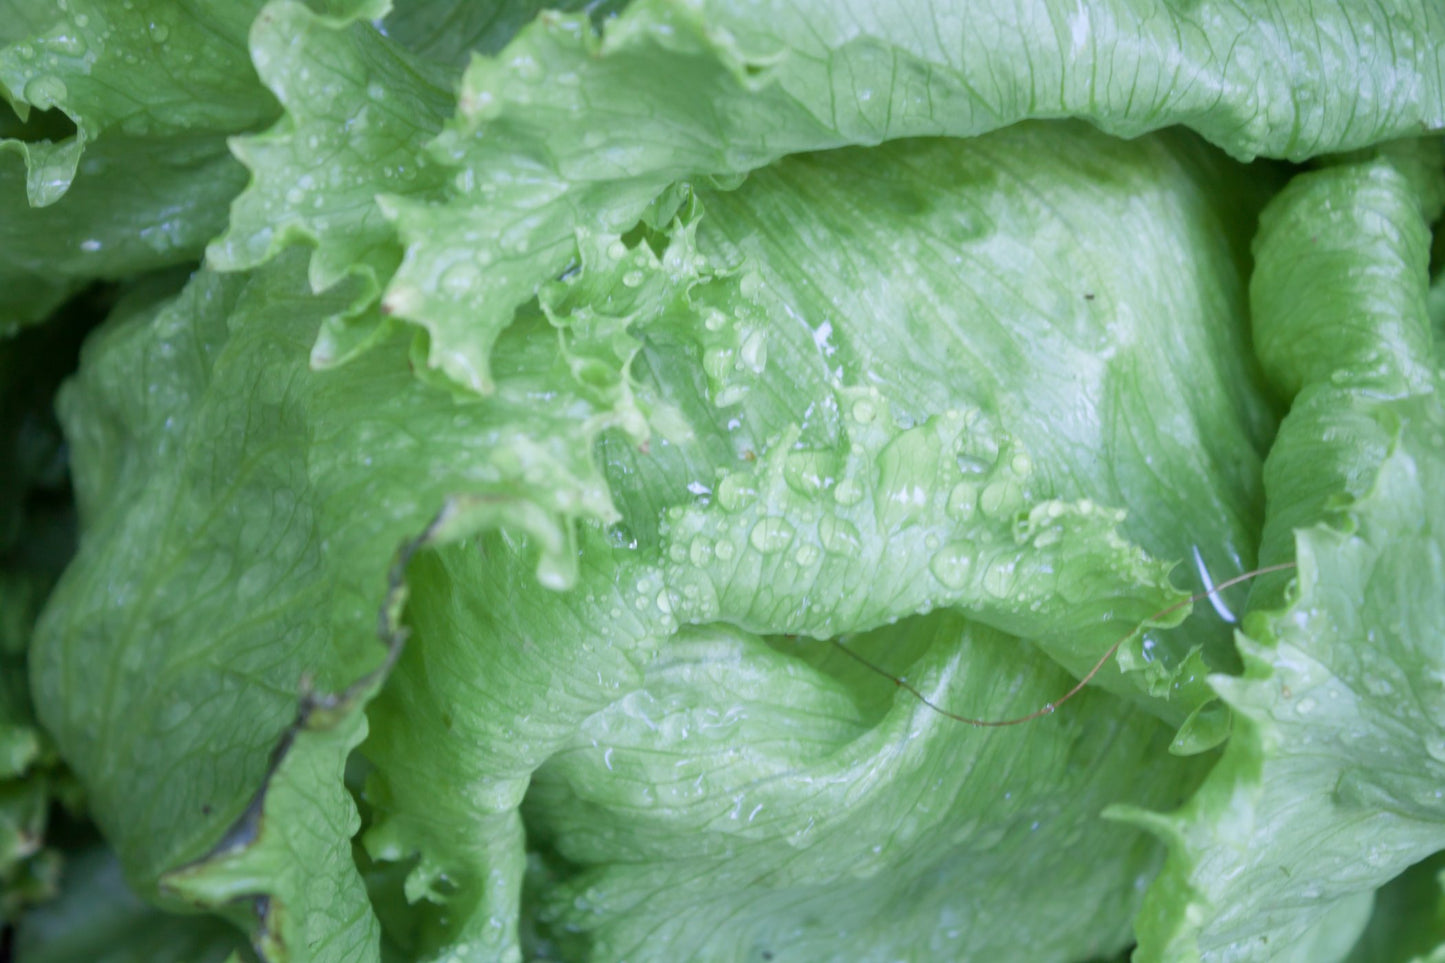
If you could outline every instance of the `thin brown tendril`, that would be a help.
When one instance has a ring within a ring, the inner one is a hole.
[[[1295,562],[1287,562],[1256,569],[1228,579],[1203,592],[1191,596],[1163,608],[1144,619],[1114,642],[1083,677],[1061,697],[1026,715],[1002,720],[992,720],[971,718],[948,711],[930,700],[917,688],[905,680],[893,675],[847,647],[836,639],[830,640],[834,647],[869,670],[891,681],[933,711],[953,721],[977,727],[997,728],[1022,724],[1050,714],[1081,691],[1089,683],[1125,642],[1142,631],[1149,624],[1242,582],[1264,575],[1296,568]]]

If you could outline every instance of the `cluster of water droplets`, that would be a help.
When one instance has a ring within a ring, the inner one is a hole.
[[[55,9],[59,15],[49,30],[30,41],[14,44],[0,52],[0,69],[29,77],[20,86],[19,93],[31,106],[42,110],[67,107],[70,93],[64,74],[87,75],[104,51],[109,31],[108,25],[84,12],[70,10],[70,0],[56,0]],[[164,21],[158,18],[139,27],[142,36],[148,35],[158,43],[163,42],[170,31]],[[127,59],[133,63],[137,58],[132,54]]]
[[[768,361],[766,316],[757,303],[761,282],[756,273],[747,274],[695,290],[691,298],[696,315],[702,322],[693,330],[706,380],[709,401],[719,409],[732,408],[741,404],[765,369]]]
[[[833,634],[854,624],[887,621],[984,592],[1001,599],[1013,596],[1029,573],[1019,570],[1018,520],[1031,501],[1031,458],[978,409],[944,411],[918,423],[899,415],[876,387],[837,387],[836,407],[843,416],[842,438],[831,447],[804,444],[797,426],[770,439],[756,463],[722,469],[695,504],[670,508],[661,526],[666,558],[685,618],[696,620],[723,617],[768,626],[768,630]],[[1040,522],[1037,536],[1047,542],[1049,525]]]

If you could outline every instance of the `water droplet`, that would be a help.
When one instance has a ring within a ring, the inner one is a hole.
[[[975,513],[978,500],[978,494],[975,486],[966,482],[958,482],[950,491],[946,506],[947,513],[953,518],[959,521],[968,521]]]
[[[888,443],[878,456],[879,471],[876,500],[880,513],[880,524],[887,530],[897,530],[915,524],[929,507],[932,486],[939,473],[940,451],[936,436],[926,429],[912,429],[902,433]]]
[[[955,457],[959,470],[965,475],[979,475],[987,473],[993,467],[990,462],[982,458],[967,453],[960,453]]]
[[[851,408],[851,412],[853,419],[861,424],[871,423],[877,417],[877,408],[871,400],[864,398],[860,398],[854,402]]]
[[[849,522],[831,515],[826,515],[819,521],[819,536],[825,550],[835,554],[850,555],[861,551],[861,540],[857,529]]]
[[[48,45],[50,49],[73,57],[83,55],[87,49],[85,39],[77,34],[59,34],[48,38]]]
[[[997,516],[1018,510],[1023,504],[1023,494],[1017,483],[1007,479],[997,479],[985,487],[979,498],[979,506],[984,513],[991,516]]]
[[[1008,598],[1013,586],[1015,570],[1015,561],[1011,558],[997,559],[990,564],[984,574],[983,585],[987,592],[997,598]]]
[[[1426,736],[1424,745],[1427,753],[1434,759],[1441,762],[1445,762],[1445,736],[1437,732]]]
[[[763,331],[754,331],[745,338],[739,350],[739,361],[754,373],[760,373],[766,365],[767,353],[766,337]]]
[[[713,399],[714,405],[719,408],[727,408],[741,403],[747,396],[749,389],[747,385],[739,384],[731,384],[716,392]]]
[[[714,553],[717,559],[724,562],[731,560],[735,553],[735,546],[730,540],[722,539],[717,542],[714,548]]]
[[[1309,714],[1316,708],[1317,704],[1313,698],[1307,696],[1296,703],[1296,711],[1301,714]]]
[[[817,546],[810,542],[804,542],[798,548],[794,556],[795,562],[801,567],[805,568],[809,567],[815,563],[821,555],[821,551]]]
[[[620,260],[627,254],[628,248],[620,239],[611,242],[607,248],[607,254],[611,259]]]
[[[150,23],[148,28],[151,39],[156,43],[165,43],[169,37],[169,26],[162,22],[156,21]]]
[[[932,556],[929,564],[930,570],[940,583],[952,590],[958,590],[964,588],[970,580],[973,558],[973,547],[967,543],[959,542],[946,545]]]
[[[781,517],[765,517],[755,524],[749,536],[749,540],[753,547],[761,553],[768,554],[782,550],[792,543],[795,533],[794,527]]]
[[[731,349],[714,347],[707,349],[703,356],[703,367],[708,376],[715,381],[720,381],[726,378],[731,370],[733,362],[733,353]]]
[[[533,57],[525,54],[519,54],[511,59],[510,64],[517,75],[525,81],[536,81],[543,76],[543,69]]]
[[[713,552],[713,545],[710,539],[703,535],[697,535],[691,540],[688,550],[688,556],[692,564],[700,567],[705,565],[711,560]]]
[[[811,496],[828,487],[841,472],[840,458],[834,452],[806,450],[792,452],[787,455],[784,465],[784,478],[790,488],[802,495]]]
[[[644,275],[642,271],[638,270],[627,271],[622,278],[623,285],[629,288],[635,288],[641,285],[644,280]]]
[[[847,506],[856,504],[863,499],[865,493],[862,487],[854,478],[844,478],[834,488],[833,492],[835,501],[839,504]]]
[[[1048,527],[1040,530],[1033,537],[1032,542],[1034,547],[1039,549],[1051,547],[1061,541],[1063,537],[1063,533],[1061,529],[1057,527]]]
[[[728,511],[738,511],[756,499],[757,495],[753,477],[747,473],[737,472],[726,476],[719,482],[716,492],[716,498],[719,506]]]
[[[42,76],[33,79],[26,83],[24,89],[24,98],[37,108],[46,109],[57,106],[67,98],[68,89],[64,81],[58,77],[50,76]]]
[[[480,273],[474,264],[464,261],[453,264],[444,270],[440,278],[441,287],[447,293],[455,296],[464,294],[471,290],[480,279]]]

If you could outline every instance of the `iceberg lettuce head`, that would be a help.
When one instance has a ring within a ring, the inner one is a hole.
[[[1139,3],[1122,0],[608,0],[547,5],[531,0],[0,0],[0,492],[0,910],[18,960],[510,963],[516,961],[1379,961],[1445,958],[1440,879],[1445,829],[1445,246],[1431,233],[1445,195],[1445,9],[1435,0]]]

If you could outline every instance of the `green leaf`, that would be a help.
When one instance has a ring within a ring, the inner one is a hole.
[[[1040,507],[1052,498],[1126,510],[1120,532],[1160,560],[1183,561],[1197,548],[1215,572],[1239,572],[1252,562],[1260,493],[1255,456],[1268,439],[1272,419],[1240,351],[1246,338],[1237,248],[1248,227],[1218,218],[1205,197],[1231,196],[1246,210],[1255,199],[1234,169],[1187,137],[1121,142],[1075,126],[1036,125],[967,142],[919,142],[786,161],[754,176],[741,191],[705,195],[715,228],[702,238],[759,275],[766,316],[784,320],[765,329],[772,384],[736,409],[713,417],[737,455],[761,448],[805,411],[795,463],[830,442],[838,453],[824,473],[842,477],[851,436],[872,433],[880,453],[894,422],[960,435],[935,461],[917,427],[866,474],[812,500],[846,504],[861,486],[891,507],[876,516],[879,530],[910,527],[911,485],[954,516],[949,527],[996,526],[996,534],[1048,572],[1049,541],[1071,523],[1069,511]],[[899,585],[927,595],[958,588],[937,578],[977,580],[970,611],[1011,605],[1031,596],[1021,586],[990,584],[988,565],[1008,566],[1009,553],[971,552],[978,568],[961,576],[924,527],[897,557],[937,560],[922,585],[898,572]],[[1208,645],[1210,666],[1228,665],[1228,639],[1206,621],[1193,634],[1152,639],[1149,651],[1131,645],[1124,665],[1145,675],[1182,664],[1191,646]],[[1100,586],[1064,586],[1075,629],[1056,651],[1081,673],[1121,627],[1087,637],[1084,597]],[[1136,238],[1154,264],[1192,262],[1196,269],[1162,288],[1157,271],[1088,253],[1107,249],[1121,230]],[[1094,563],[1056,567],[1061,583],[1094,571]],[[1138,621],[1169,600],[1159,597],[1150,608],[1116,613],[1124,623]],[[724,501],[728,478],[701,479]]]
[[[1441,870],[1445,865],[1445,855],[1437,854],[1411,867],[1379,890],[1375,896],[1369,924],[1348,957],[1346,963],[1433,963],[1445,958],[1445,894],[1442,890]]]
[[[1266,560],[1295,556],[1297,574],[1260,588],[1239,643],[1246,660],[1242,678],[1215,677],[1211,682],[1235,712],[1234,731],[1222,760],[1190,804],[1173,814],[1138,817],[1168,840],[1172,852],[1137,924],[1141,960],[1270,960],[1407,866],[1445,846],[1445,808],[1439,787],[1445,761],[1445,655],[1439,648],[1445,616],[1439,587],[1445,575],[1439,531],[1445,520],[1445,425],[1424,305],[1429,236],[1418,186],[1385,155],[1302,175],[1266,211],[1257,245],[1258,266],[1252,286],[1257,340],[1266,364],[1283,390],[1298,389],[1265,467],[1269,512],[1261,554]],[[1348,251],[1349,277],[1339,276]]]
[[[15,946],[16,958],[31,963],[71,963],[80,959],[93,963],[219,963],[252,959],[243,949],[240,934],[229,924],[211,917],[169,915],[148,905],[135,896],[124,880],[118,860],[102,848],[96,846],[67,859],[62,898],[32,910],[18,923]]]
[[[451,500],[457,517],[448,532],[496,524],[533,539],[529,565],[555,586],[567,583],[576,565],[571,532],[578,519],[615,517],[592,447],[598,433],[636,417],[606,405],[622,395],[576,381],[555,329],[541,316],[510,331],[501,348],[509,373],[492,400],[460,401],[415,379],[404,340],[395,339],[337,373],[311,373],[306,359],[318,325],[356,293],[342,286],[322,298],[310,294],[301,251],[254,275],[200,274],[172,301],[127,303],[88,346],[81,374],[61,399],[87,541],[57,590],[32,649],[34,683],[43,718],[89,793],[98,820],[147,897],[163,874],[212,853],[267,781],[274,749],[290,731],[303,678],[336,693],[375,667],[383,654],[374,632],[392,552]],[[339,787],[344,749],[361,736],[354,722],[315,735],[313,749],[298,744],[258,806],[275,814],[275,828],[239,861],[276,866],[277,852],[309,853],[296,866],[321,865],[322,857],[294,842],[298,833],[347,866],[354,814]],[[317,901],[299,878],[279,873],[266,879],[199,881],[184,892],[214,902],[253,883],[285,921],[276,932],[321,932],[333,917],[361,927],[364,897],[352,867],[330,881],[342,906]],[[354,944],[327,943],[342,960]]]
[[[34,323],[97,278],[125,292],[61,401],[84,539],[31,638],[29,616],[56,568],[51,519],[9,495],[60,462],[15,448],[21,485],[0,476],[0,588],[0,869],[8,913],[53,885],[54,853],[37,851],[50,798],[75,796],[54,768],[52,737],[138,893],[160,906],[227,917],[270,963],[562,959],[1117,959],[1137,929],[1140,959],[1342,960],[1366,923],[1375,886],[1441,846],[1441,548],[1445,458],[1439,282],[1429,296],[1429,223],[1445,200],[1439,142],[1378,143],[1445,126],[1445,11],[1420,0],[1245,7],[1212,1],[1140,15],[1127,0],[860,4],[638,0],[541,11],[533,0],[187,2],[0,1],[0,337]],[[134,904],[66,943],[67,901],[38,953],[217,956],[230,944]],[[1186,618],[1185,590],[1250,568],[1295,557],[1299,572],[1259,583],[1236,649],[1227,600]],[[19,347],[54,322],[0,343],[0,397],[47,362]],[[1311,158],[1339,151],[1259,213],[1291,171],[1227,158]],[[211,264],[188,280],[166,270],[205,251]],[[17,665],[26,645],[43,735]],[[1028,727],[964,726],[1036,714]],[[114,903],[80,876],[79,898]]]
[[[26,905],[54,897],[61,859],[48,845],[47,834],[52,805],[58,801],[74,812],[77,800],[72,780],[64,774],[50,740],[37,723],[29,690],[26,656],[36,616],[74,548],[75,518],[64,498],[64,442],[50,409],[55,389],[73,363],[77,344],[85,329],[84,304],[76,304],[53,323],[0,342],[0,496],[0,921],[11,922]]]
[[[258,952],[268,961],[380,962],[380,931],[352,857],[350,839],[360,826],[355,806],[342,781],[347,755],[365,734],[365,719],[357,709],[384,677],[378,674],[339,696],[304,697],[298,719],[277,745],[272,766],[250,807],[212,851],[200,859],[164,874],[160,883],[163,894],[223,912],[245,925]]]
[[[1184,135],[1120,142],[1080,126],[1036,124],[969,141],[916,142],[786,160],[730,192],[701,189],[624,238],[579,233],[580,269],[541,289],[540,306],[558,328],[603,349],[622,331],[632,396],[668,403],[691,433],[649,443],[605,435],[600,449],[621,520],[604,532],[580,528],[576,586],[559,597],[530,579],[529,544],[494,534],[420,558],[411,566],[410,644],[369,713],[366,846],[373,858],[408,866],[409,952],[418,959],[520,959],[519,915],[538,913],[565,959],[731,959],[764,950],[803,958],[1003,955],[1026,936],[1004,923],[1027,892],[1039,920],[1027,942],[1041,960],[1118,950],[1154,848],[1097,820],[1099,809],[1136,793],[1183,799],[1204,763],[1168,758],[1175,725],[1211,693],[1201,682],[1219,631],[1205,619],[1132,641],[1127,669],[1105,668],[1098,691],[1029,727],[985,733],[946,718],[828,647],[832,636],[917,686],[937,707],[975,718],[1020,716],[1054,701],[1118,638],[1181,595],[1131,536],[1173,561],[1195,544],[1252,557],[1257,493],[1251,455],[1271,418],[1241,360],[1244,337],[1238,222],[1219,218],[1204,199],[1222,192],[1250,204],[1235,167]],[[1121,231],[1150,239],[1141,249],[1174,266],[1190,251],[1198,273],[1156,272],[1087,256]],[[529,900],[526,846],[541,846],[557,865]],[[1083,847],[1098,886],[1068,874],[1059,854]],[[1162,782],[1131,774],[1144,764],[1170,767]],[[887,820],[916,810],[907,833]]]
[[[274,103],[254,79],[243,41],[259,5],[258,0],[177,4],[147,0],[123,4],[94,0],[68,0],[63,5],[44,0],[6,0],[0,7],[0,20],[7,24],[0,36],[0,90],[24,120],[30,110],[60,110],[77,128],[71,138],[42,147],[5,141],[4,148],[24,155],[30,172],[28,193],[31,206],[51,205],[65,193],[89,144],[106,134],[160,140],[210,134],[215,137],[252,128],[274,115]]]
[[[575,229],[615,233],[629,228],[651,201],[677,180],[735,179],[788,154],[926,135],[973,136],[1032,117],[1079,116],[1122,138],[1177,124],[1188,125],[1236,156],[1306,157],[1445,126],[1442,58],[1445,12],[1412,0],[1363,7],[1342,2],[1265,11],[1212,3],[1202,22],[1171,10],[1142,21],[1127,3],[1037,4],[1007,9],[919,0],[867,10],[826,2],[750,5],[639,0],[597,34],[584,16],[543,15],[495,56],[475,59],[462,81],[458,112],[433,147],[434,158],[456,174],[444,203],[398,202],[393,207],[407,254],[384,299],[389,311],[424,328],[431,337],[429,363],[466,388],[490,390],[490,344],[539,285],[576,263]]]
[[[225,225],[225,207],[244,184],[244,169],[227,153],[224,141],[212,135],[184,136],[157,140],[119,135],[90,144],[73,187],[53,205],[32,208],[25,198],[24,170],[14,159],[0,156],[0,338],[49,315],[65,297],[92,280],[120,280],[136,273],[193,261],[201,255],[207,242]]]
[[[525,26],[545,10],[587,13],[596,25],[616,15],[627,6],[628,0],[496,0],[482,4],[467,0],[414,0],[389,11],[380,27],[383,32],[430,61],[464,67],[473,54],[491,55],[497,53]]]
[[[853,664],[720,625],[681,632],[645,676],[643,688],[599,712],[537,775],[524,809],[530,829],[577,871],[542,895],[541,916],[558,934],[584,933],[592,960],[797,958],[801,959],[1008,958],[1026,946],[1029,960],[1067,960],[1115,952],[1129,940],[1124,917],[1136,903],[1135,880],[1153,873],[1158,853],[1138,836],[1098,822],[1099,809],[1124,795],[1186,792],[1198,763],[1176,760],[1149,779],[1135,774],[1166,759],[1168,730],[1098,691],[1041,725],[982,733],[961,726],[908,696],[857,702],[870,680],[848,679]],[[966,701],[995,716],[1020,715],[1053,696],[1070,678],[1013,638],[941,612],[848,640],[874,657],[913,650],[909,679],[937,698]]]
[[[251,32],[252,55],[263,80],[286,109],[280,121],[263,134],[232,140],[232,151],[253,173],[252,183],[233,205],[229,230],[211,245],[207,259],[220,270],[240,270],[262,263],[296,240],[314,244],[309,276],[314,290],[325,290],[353,273],[364,280],[357,295],[360,308],[374,302],[402,256],[392,228],[373,199],[380,191],[425,197],[437,192],[444,175],[421,154],[421,146],[438,132],[453,103],[448,76],[384,37],[370,24],[337,22],[316,15],[299,3],[278,0],[264,8]],[[357,337],[339,318],[327,325],[313,360],[321,366],[343,358],[349,351],[336,345]],[[362,341],[374,340],[386,330],[374,324],[367,328]]]

